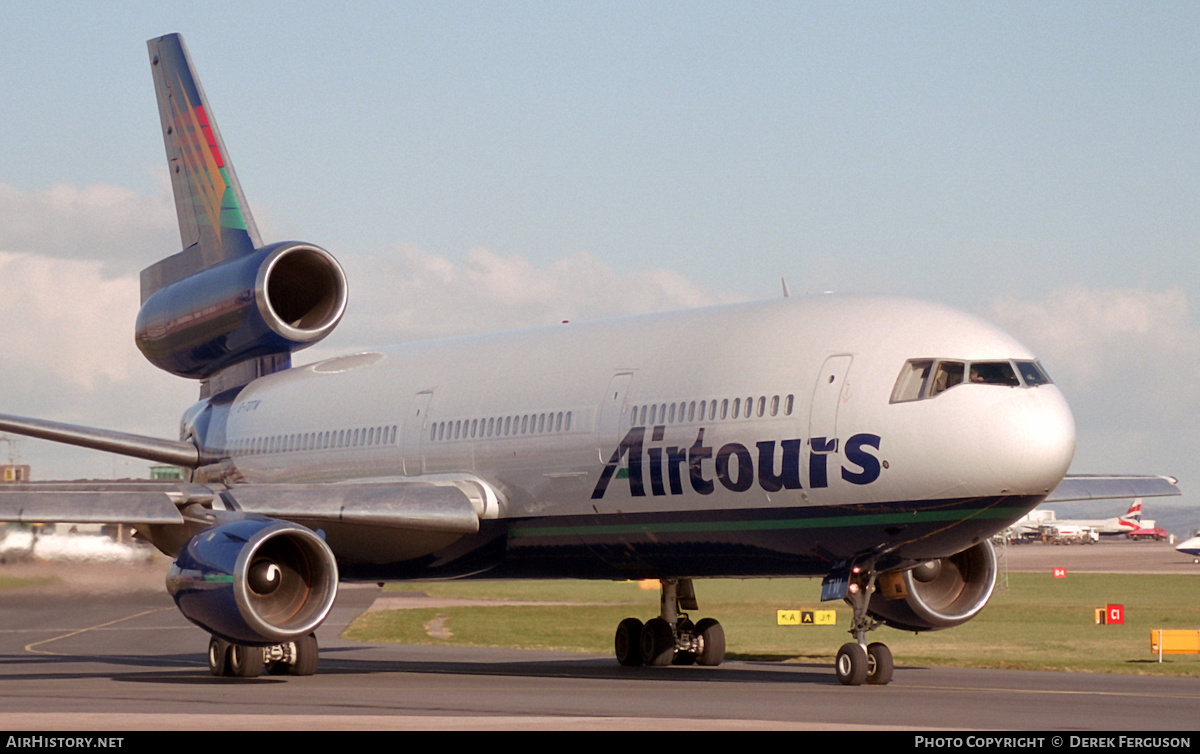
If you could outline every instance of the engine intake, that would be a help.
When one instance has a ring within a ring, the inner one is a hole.
[[[995,553],[990,541],[985,541],[954,555],[925,563],[904,572],[901,576],[906,595],[903,599],[888,600],[879,592],[872,596],[868,608],[870,615],[894,628],[917,632],[955,627],[974,617],[987,603],[994,589],[997,566]]]
[[[146,299],[138,315],[135,337],[138,347],[152,364],[178,376],[205,379],[233,364],[253,358],[296,351],[320,341],[338,325],[347,303],[347,286],[343,270],[330,253],[314,245],[290,242],[261,248],[248,255],[225,261],[160,288]]]
[[[338,575],[335,557],[320,536],[305,527],[293,523],[255,517],[223,523],[203,531],[189,541],[168,571],[167,586],[184,616],[207,631],[235,643],[261,645],[287,642],[311,633],[322,623],[332,606],[337,591]]]

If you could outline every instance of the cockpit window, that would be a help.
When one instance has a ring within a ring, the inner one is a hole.
[[[965,365],[963,362],[939,361],[929,391],[930,398],[954,386],[959,384],[963,381]]]
[[[1023,381],[1028,386],[1032,387],[1044,384],[1050,384],[1051,380],[1039,362],[1033,361],[1017,361],[1015,363]]]
[[[891,403],[913,401],[920,399],[924,383],[930,372],[933,362],[932,360],[911,360],[905,364],[894,388]]]
[[[934,397],[962,383],[1016,387],[1024,386],[1030,388],[1052,383],[1050,378],[1037,361],[991,361],[971,362],[937,359],[912,359],[905,363],[895,385],[891,399],[892,403],[915,401]]]
[[[974,384],[981,384],[1002,385],[1015,387],[1021,385],[1011,363],[1006,361],[1000,362],[973,362],[970,366],[970,382]]]

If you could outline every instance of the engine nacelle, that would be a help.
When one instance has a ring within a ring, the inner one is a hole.
[[[920,631],[944,629],[958,626],[977,615],[987,603],[994,589],[997,567],[995,552],[990,542],[985,540],[970,548],[954,555],[920,565],[901,574],[907,596],[901,599],[887,600],[884,595],[878,592],[872,596],[868,608],[869,614],[888,625],[901,630]]]
[[[205,630],[234,643],[263,645],[287,642],[309,634],[323,622],[332,606],[337,591],[338,573],[333,553],[318,534],[298,524],[259,517],[224,522],[203,531],[188,541],[167,574],[167,587],[184,616]]]
[[[332,331],[343,315],[348,297],[344,271],[330,253],[314,245],[290,242],[259,248],[249,255],[229,260],[183,278],[154,292],[143,304],[138,315],[135,333],[136,345],[153,365],[182,377],[205,379],[229,366],[252,358],[293,352],[318,342]]]

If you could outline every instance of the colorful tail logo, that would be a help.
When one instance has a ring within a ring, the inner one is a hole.
[[[1142,507],[1142,503],[1141,499],[1136,499],[1131,506],[1125,515],[1118,518],[1118,521],[1121,526],[1126,528],[1137,529],[1141,528]]]
[[[200,243],[209,259],[218,261],[248,253],[260,242],[236,177],[230,164],[220,135],[182,39],[173,34],[149,41],[153,73],[184,248]]]

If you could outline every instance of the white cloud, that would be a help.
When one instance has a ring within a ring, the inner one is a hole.
[[[1076,285],[1054,290],[1043,301],[1023,301],[1012,298],[998,299],[991,307],[990,316],[1012,329],[1041,351],[1049,351],[1062,358],[1068,369],[1083,380],[1103,379],[1111,372],[1115,358],[1145,369],[1153,367],[1154,362],[1144,363],[1144,358],[1151,355],[1169,356],[1172,362],[1181,357],[1194,360],[1200,353],[1200,334],[1192,318],[1186,294],[1180,286],[1158,291],[1143,289],[1120,289],[1092,290]]]
[[[1195,424],[1200,412],[1200,330],[1183,289],[1115,288],[1095,290],[1076,285],[1057,289],[1040,300],[1023,300],[1011,297],[995,300],[986,314],[1033,348],[1067,397],[1075,414],[1079,437],[1075,472],[1167,473],[1185,480],[1200,478],[1197,454],[1200,450],[1200,437]]]
[[[0,182],[0,249],[9,252],[28,252],[60,258],[95,260],[101,262],[106,273],[118,274],[137,271],[160,258],[179,251],[180,243],[173,202],[169,193],[164,192],[151,197],[143,197],[124,187],[102,184],[82,188],[61,184],[39,191],[24,191]]]
[[[121,186],[95,185],[82,188],[61,184],[39,191],[25,191],[0,183],[0,318],[4,335],[0,359],[0,412],[168,437],[174,435],[180,413],[197,394],[197,386],[168,376],[149,365],[135,348],[132,333],[139,302],[138,270],[180,248],[173,204],[168,192],[145,198]],[[23,461],[32,465],[35,479],[119,475],[144,476],[148,464],[25,438],[17,446]]]
[[[40,380],[48,379],[90,392],[100,380],[120,381],[129,378],[131,357],[138,354],[132,349],[131,326],[138,309],[138,282],[135,276],[104,278],[99,261],[58,259],[30,254],[14,254],[0,251],[0,319],[9,335],[4,350],[5,369],[11,376],[22,366],[24,373]]]
[[[698,286],[677,273],[664,269],[618,271],[582,251],[539,267],[519,255],[499,255],[482,248],[471,249],[459,263],[409,246],[398,246],[378,255],[342,259],[350,284],[350,308],[331,345],[314,352],[324,357],[335,349],[362,348],[418,339],[509,329],[714,304],[731,299]],[[315,358],[305,353],[304,362]]]

